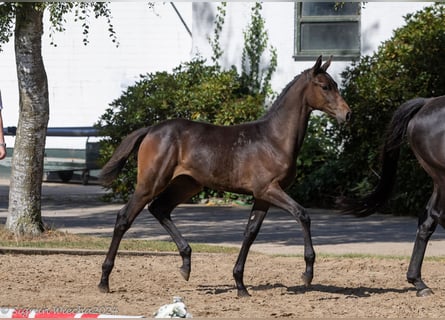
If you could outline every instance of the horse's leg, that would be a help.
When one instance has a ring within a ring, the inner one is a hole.
[[[233,270],[233,275],[235,280],[238,293],[238,297],[250,296],[244,284],[243,279],[244,270],[245,264],[249,250],[257,235],[260,229],[265,216],[269,207],[268,203],[261,201],[255,200],[250,215],[244,234],[244,238],[241,249]]]
[[[422,216],[419,217],[417,232],[414,246],[407,274],[407,280],[414,285],[417,291],[417,296],[427,296],[433,293],[431,289],[424,283],[421,277],[421,270],[428,241],[435,230],[438,223],[438,219],[436,207],[437,194],[435,189]]]
[[[313,277],[313,268],[316,255],[313,246],[310,228],[311,222],[310,218],[305,208],[300,205],[282,190],[282,189],[277,183],[269,186],[269,187],[261,196],[262,199],[288,212],[300,222],[303,231],[304,243],[304,257],[306,265],[305,271],[301,277],[305,285],[308,286],[311,284]]]
[[[145,192],[141,193],[136,190],[135,192],[129,201],[118,213],[114,229],[112,240],[104,262],[102,265],[102,273],[100,282],[98,286],[101,292],[109,292],[109,276],[113,268],[116,255],[123,236],[130,227],[134,220],[139,214],[143,208],[149,201],[150,199]]]
[[[149,210],[169,234],[175,243],[182,258],[182,265],[180,268],[180,272],[184,279],[188,282],[191,270],[191,248],[188,243],[183,237],[171,219],[171,212],[177,205],[187,200],[197,193],[202,189],[202,186],[189,176],[181,176],[172,181],[172,183],[149,205]]]

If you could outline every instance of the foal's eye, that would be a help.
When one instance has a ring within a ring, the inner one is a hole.
[[[321,88],[326,91],[330,89],[331,88],[327,85],[322,85]]]

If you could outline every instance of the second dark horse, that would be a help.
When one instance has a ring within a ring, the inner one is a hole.
[[[213,189],[253,195],[254,202],[239,255],[233,270],[238,296],[249,296],[243,281],[244,267],[249,249],[256,237],[268,210],[271,205],[284,209],[299,221],[303,229],[306,269],[302,276],[305,285],[310,285],[313,278],[313,267],[315,258],[310,229],[310,219],[305,209],[283,191],[294,179],[296,172],[296,159],[304,138],[311,110],[321,110],[334,117],[340,122],[348,120],[350,116],[350,109],[338,92],[337,84],[326,72],[331,60],[322,65],[321,55],[313,67],[305,71],[288,84],[267,113],[261,118],[253,122],[230,126],[219,126],[180,119],[166,121],[156,125],[137,130],[128,135],[117,148],[109,161],[102,170],[102,182],[108,185],[118,174],[131,154],[138,149],[138,165],[137,182],[134,193],[129,201],[118,214],[110,247],[102,267],[102,274],[99,287],[102,292],[109,292],[109,279],[121,239],[144,207],[149,203],[149,210],[170,235],[175,243],[182,258],[181,275],[188,281],[191,270],[191,248],[176,227],[171,218],[171,212],[177,205],[186,201],[205,186]]]
[[[388,128],[383,150],[381,179],[372,193],[361,200],[350,200],[348,204],[343,204],[344,211],[361,216],[366,216],[375,212],[389,200],[395,180],[401,144],[406,136],[410,146],[420,164],[432,179],[434,186],[433,192],[423,213],[419,216],[417,234],[407,274],[407,280],[415,286],[418,296],[427,296],[433,292],[423,281],[421,275],[421,269],[428,241],[438,225],[445,227],[445,96],[431,98],[418,98],[410,100],[401,105],[394,113]]]

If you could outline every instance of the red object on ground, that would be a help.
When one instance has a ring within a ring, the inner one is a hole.
[[[38,318],[42,319],[44,318],[48,319],[55,318],[74,319],[97,318],[107,319],[136,318],[144,318],[141,316],[132,316],[114,315],[102,314],[80,313],[73,313],[53,312],[45,310],[44,311],[23,309],[0,308],[0,318],[16,319],[20,318],[24,318],[28,319],[33,318]]]

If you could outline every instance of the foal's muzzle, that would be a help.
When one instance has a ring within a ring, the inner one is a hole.
[[[337,116],[335,117],[338,123],[341,124],[347,122],[349,122],[352,116],[352,112],[350,111],[348,111],[342,114],[337,114]]]

